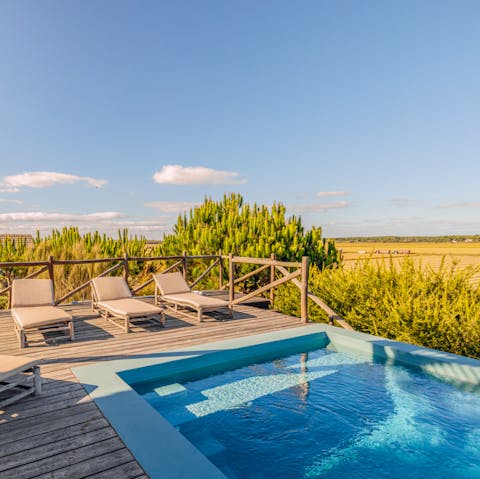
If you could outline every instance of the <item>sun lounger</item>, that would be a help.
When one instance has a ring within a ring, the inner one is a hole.
[[[49,279],[14,279],[12,285],[12,307],[11,311],[15,326],[15,330],[19,339],[19,344],[20,348],[24,348],[27,344],[27,333],[35,332],[46,333],[57,331],[61,331],[72,340],[74,339],[74,329],[72,316],[59,307],[54,306],[54,301],[53,282]]]
[[[99,310],[103,317],[116,325],[124,328],[125,332],[129,332],[131,320],[140,318],[157,321],[164,327],[165,321],[165,317],[163,308],[149,304],[143,301],[133,298],[130,290],[125,280],[120,277],[99,277],[92,279],[91,283],[92,287],[92,305],[94,309]],[[124,326],[119,325],[115,318],[124,320]]]
[[[173,273],[157,274],[153,276],[156,284],[155,293],[155,302],[158,303],[158,293],[160,293],[160,300],[166,303],[172,305],[177,312],[179,306],[190,308],[196,311],[198,321],[201,322],[203,312],[212,311],[227,308],[231,318],[234,314],[228,302],[208,296],[192,292],[190,288],[179,271]]]
[[[0,355],[0,409],[28,395],[41,393],[41,384],[40,369],[36,361],[28,357]]]

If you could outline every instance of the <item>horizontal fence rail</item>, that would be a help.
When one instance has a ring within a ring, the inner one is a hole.
[[[16,262],[0,262],[0,269],[25,268],[40,267],[35,271],[30,273],[23,278],[34,278],[47,272],[49,278],[53,281],[55,290],[55,266],[91,265],[109,263],[116,263],[100,273],[96,274],[96,278],[106,276],[121,269],[124,279],[128,281],[130,274],[130,263],[176,261],[163,270],[158,272],[164,273],[179,270],[187,280],[189,262],[196,261],[212,261],[189,286],[193,288],[210,275],[214,270],[218,268],[218,290],[224,290],[228,288],[230,306],[242,304],[269,291],[270,306],[274,306],[274,289],[283,284],[290,282],[300,290],[300,303],[301,317],[304,322],[308,322],[308,299],[318,306],[327,314],[330,324],[336,323],[345,329],[354,330],[351,326],[324,302],[308,289],[309,257],[303,257],[301,262],[278,261],[273,253],[270,258],[253,258],[230,255],[187,255],[185,251],[182,255],[146,257],[133,257],[126,254],[122,257],[66,260],[56,259],[51,256],[46,261]],[[269,276],[269,282],[241,296],[235,297],[235,286],[262,273]],[[60,304],[91,286],[91,278],[67,292],[55,300],[56,305]],[[235,265],[251,265],[259,267],[235,279]],[[131,287],[132,293],[136,294],[154,282],[153,276],[139,285]],[[7,277],[8,285],[0,291],[0,295],[8,293],[8,307],[11,308],[11,283]],[[228,282],[224,283],[225,267],[225,261],[228,261]],[[277,272],[281,275],[278,279]]]
[[[102,272],[94,276],[99,277],[106,276],[118,270],[121,270],[124,278],[128,281],[130,270],[129,264],[134,263],[148,262],[171,261],[177,260],[174,264],[159,272],[166,273],[176,269],[182,272],[186,280],[188,273],[188,263],[192,261],[209,259],[214,261],[201,276],[194,281],[193,286],[199,284],[217,265],[219,268],[219,278],[223,276],[223,262],[220,255],[194,255],[188,256],[185,252],[184,254],[175,256],[133,257],[126,254],[122,257],[83,259],[68,260],[60,259],[56,259],[51,256],[46,261],[14,262],[0,262],[0,269],[7,269],[40,267],[41,268],[23,277],[24,279],[37,277],[41,274],[47,273],[48,277],[53,281],[55,291],[56,282],[54,273],[57,266],[91,265],[116,263]],[[91,278],[55,299],[55,305],[61,304],[86,289],[90,288]],[[11,308],[11,293],[12,285],[7,277],[8,285],[0,291],[0,294],[8,294],[8,308]],[[132,292],[135,294],[142,290],[153,282],[153,277],[139,285],[131,287]],[[223,281],[219,281],[220,284],[219,289]]]

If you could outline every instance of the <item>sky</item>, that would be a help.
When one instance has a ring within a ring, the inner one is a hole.
[[[0,233],[45,233],[65,225],[115,234],[120,227],[152,239],[161,239],[182,212],[210,197],[217,199],[230,192],[240,192],[248,203],[285,203],[289,215],[301,215],[306,226],[321,226],[325,236],[480,234],[480,3],[476,0],[343,0],[141,1],[107,0],[0,0]]]

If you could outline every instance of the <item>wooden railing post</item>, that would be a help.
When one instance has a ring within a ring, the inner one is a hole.
[[[309,257],[307,256],[302,257],[301,276],[301,318],[304,323],[308,323],[308,289],[309,267]]]
[[[126,251],[123,256],[123,278],[124,278],[126,282],[128,282],[129,272],[129,263],[128,254]]]
[[[230,308],[231,306],[232,308],[235,297],[234,288],[234,257],[232,253],[230,253],[229,256],[229,300]]]
[[[55,297],[55,288],[54,269],[54,258],[52,255],[48,257],[48,263],[47,265],[49,278],[52,282],[53,293],[54,299]]]
[[[12,293],[11,282],[9,278],[8,277],[6,278],[7,282],[7,286],[9,287],[8,292],[8,309],[11,309],[12,305]]]
[[[183,251],[182,256],[182,260],[183,266],[182,264],[183,270],[183,276],[186,282],[187,280],[188,273],[187,270],[187,252],[185,251]]]
[[[218,258],[219,264],[219,290],[222,290],[223,288],[223,262],[222,253],[220,250],[219,256],[219,260]]]
[[[275,280],[275,266],[273,263],[270,267],[270,283],[273,283]],[[274,288],[271,288],[269,293],[270,307],[273,308],[274,300]],[[276,259],[276,255],[277,254],[273,253],[271,254],[271,258],[274,262]]]

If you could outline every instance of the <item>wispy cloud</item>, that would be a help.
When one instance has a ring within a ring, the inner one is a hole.
[[[348,192],[344,191],[322,191],[315,194],[319,197],[325,198],[326,197],[332,197],[345,196],[349,194]]]
[[[14,199],[10,199],[0,198],[0,203],[6,203],[17,204],[19,205],[23,203],[22,201]]]
[[[421,203],[417,200],[405,198],[393,198],[388,200],[387,201],[387,202],[398,208],[406,208],[415,206]]]
[[[394,223],[399,223],[403,224],[415,222],[425,221],[425,218],[416,216],[406,216],[402,217],[395,217],[390,220]]]
[[[297,205],[292,205],[289,209],[296,213],[323,213],[333,209],[340,209],[349,207],[350,203],[346,201],[339,201],[337,202],[326,203],[322,203],[316,204],[316,203]]]
[[[0,186],[0,193],[16,193],[20,191],[20,189],[18,188],[4,188]]]
[[[172,217],[138,218],[132,218],[120,212],[109,211],[81,214],[54,212],[38,211],[34,212],[17,212],[0,214],[0,232],[34,234],[38,230],[42,234],[47,234],[53,229],[57,229],[66,226],[77,226],[80,232],[99,231],[115,237],[119,229],[127,228],[130,234],[144,235],[151,239],[160,239],[163,233],[170,231],[172,226]]]
[[[413,217],[381,218],[372,219],[364,218],[358,221],[329,223],[324,225],[324,232],[326,236],[334,237],[359,236],[402,235],[409,236],[420,235],[424,236],[435,235],[460,234],[476,234],[478,231],[478,221],[473,220],[469,221],[456,219],[430,218],[411,216]]]
[[[217,170],[201,166],[189,167],[178,165],[165,165],[152,176],[156,183],[163,184],[185,185],[200,184],[242,184],[246,183],[246,179],[242,178],[240,173],[236,172]]]
[[[480,208],[480,202],[452,202],[454,203],[450,203],[437,206],[437,208],[444,209],[471,209]]]
[[[38,212],[14,212],[10,213],[0,213],[0,222],[7,222],[12,221],[16,222],[20,221],[25,222],[42,222],[44,221],[73,222],[71,223],[80,222],[117,219],[126,216],[118,212],[99,212],[87,214],[72,214],[60,213]]]
[[[100,179],[89,177],[85,177],[63,173],[42,171],[35,172],[26,172],[16,175],[6,176],[3,180],[3,184],[10,192],[14,192],[23,187],[36,188],[43,188],[52,186],[56,184],[64,184],[85,183],[90,186],[100,188],[107,184],[107,180]]]
[[[154,202],[149,202],[144,204],[145,207],[154,208],[158,209],[160,212],[169,213],[177,213],[181,212],[186,211],[200,204],[199,203],[191,202],[179,202],[159,201]]]
[[[160,221],[158,219],[152,220],[135,220],[131,220],[111,221],[104,222],[103,228],[112,231],[117,230],[123,228],[127,228],[129,232],[134,234],[138,232],[138,233],[145,234],[155,232],[165,232],[171,230],[171,226],[170,222]]]

